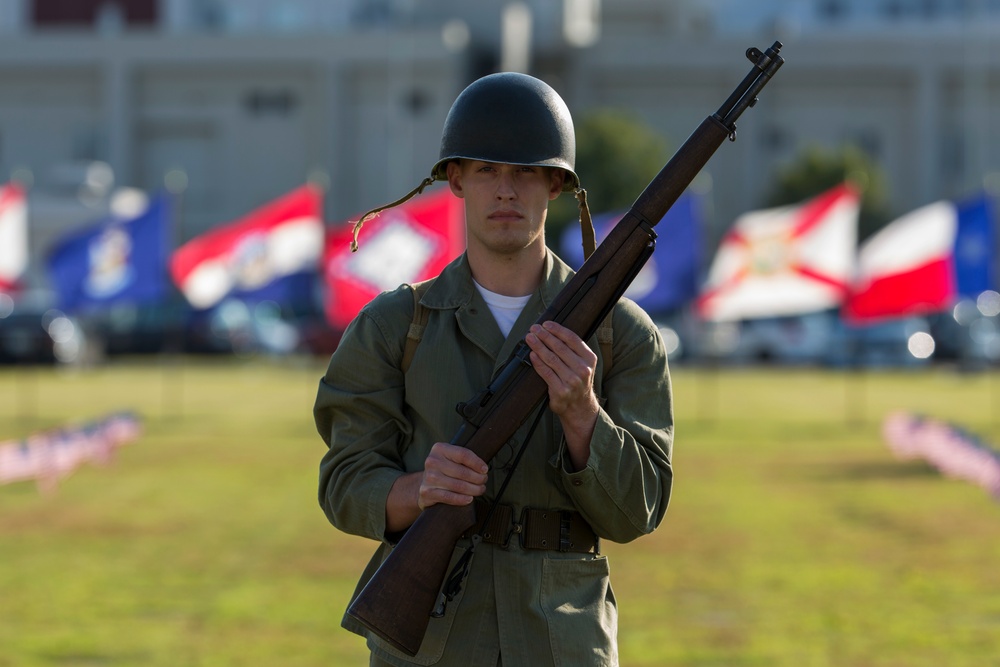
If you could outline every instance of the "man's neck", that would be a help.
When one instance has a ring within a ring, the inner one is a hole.
[[[490,291],[505,296],[523,296],[533,293],[542,281],[545,261],[545,246],[544,244],[510,255],[499,255],[487,252],[477,252],[472,246],[468,250],[469,265],[474,278],[481,286]]]

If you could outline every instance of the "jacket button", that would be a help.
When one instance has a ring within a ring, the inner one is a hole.
[[[582,480],[578,478],[577,479],[573,479],[572,482],[573,486],[580,486],[583,484],[583,480]]]

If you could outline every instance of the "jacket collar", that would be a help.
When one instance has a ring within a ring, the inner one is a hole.
[[[421,302],[427,309],[452,310],[459,328],[467,339],[492,357],[496,363],[494,371],[498,370],[524,336],[532,323],[536,322],[574,272],[550,250],[546,249],[542,282],[532,295],[506,340],[489,313],[488,307],[474,285],[467,257],[464,253],[445,268],[422,297]]]
[[[433,309],[457,309],[472,302],[478,295],[473,282],[467,254],[463,253],[442,270],[432,286],[426,291],[421,301],[424,306]],[[573,270],[547,247],[544,262],[543,281],[534,294],[526,309],[540,305],[539,315],[549,306],[565,284],[574,274]]]

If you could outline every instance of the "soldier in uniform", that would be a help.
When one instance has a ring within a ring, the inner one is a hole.
[[[548,203],[564,192],[582,192],[575,168],[575,136],[570,111],[548,84],[528,75],[505,73],[486,76],[470,84],[455,101],[445,122],[439,159],[415,194],[432,181],[441,180],[465,203],[467,250],[419,293],[416,306],[413,287],[406,284],[371,301],[346,330],[321,382],[314,408],[315,422],[328,448],[320,463],[319,502],[332,524],[342,531],[375,539],[381,544],[358,586],[358,592],[401,535],[425,508],[437,503],[497,505],[493,514],[506,524],[482,537],[461,590],[440,618],[432,618],[417,656],[405,655],[345,614],[343,626],[367,637],[373,665],[617,665],[617,605],[599,540],[627,542],[656,529],[666,511],[672,484],[673,407],[666,348],[650,317],[626,298],[613,308],[608,345],[585,340],[555,322],[535,323],[573,273],[544,243]],[[548,406],[537,424],[526,423],[491,461],[483,461],[469,449],[448,444],[462,420],[453,407],[485,387],[522,338],[531,347],[530,362],[548,386]],[[427,319],[420,344],[408,351],[405,340],[417,309]],[[544,538],[569,527],[573,544]],[[527,446],[515,470],[510,465],[522,445]],[[464,552],[471,544],[463,537],[455,549]]]

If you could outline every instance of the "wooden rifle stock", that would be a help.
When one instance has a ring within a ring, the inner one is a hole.
[[[594,334],[653,251],[656,236],[654,228],[727,137],[735,139],[735,121],[745,109],[756,104],[757,94],[782,64],[779,41],[763,52],[753,47],[745,53],[755,66],[716,113],[705,119],[646,188],[537,322],[557,321],[587,340]],[[395,647],[412,656],[418,652],[431,617],[439,603],[442,588],[458,539],[477,522],[472,506],[454,506],[438,504],[423,511],[349,607],[348,614]],[[523,339],[490,385],[459,408],[465,421],[451,443],[468,447],[484,460],[489,462],[547,396],[546,384],[530,365],[527,344]]]

